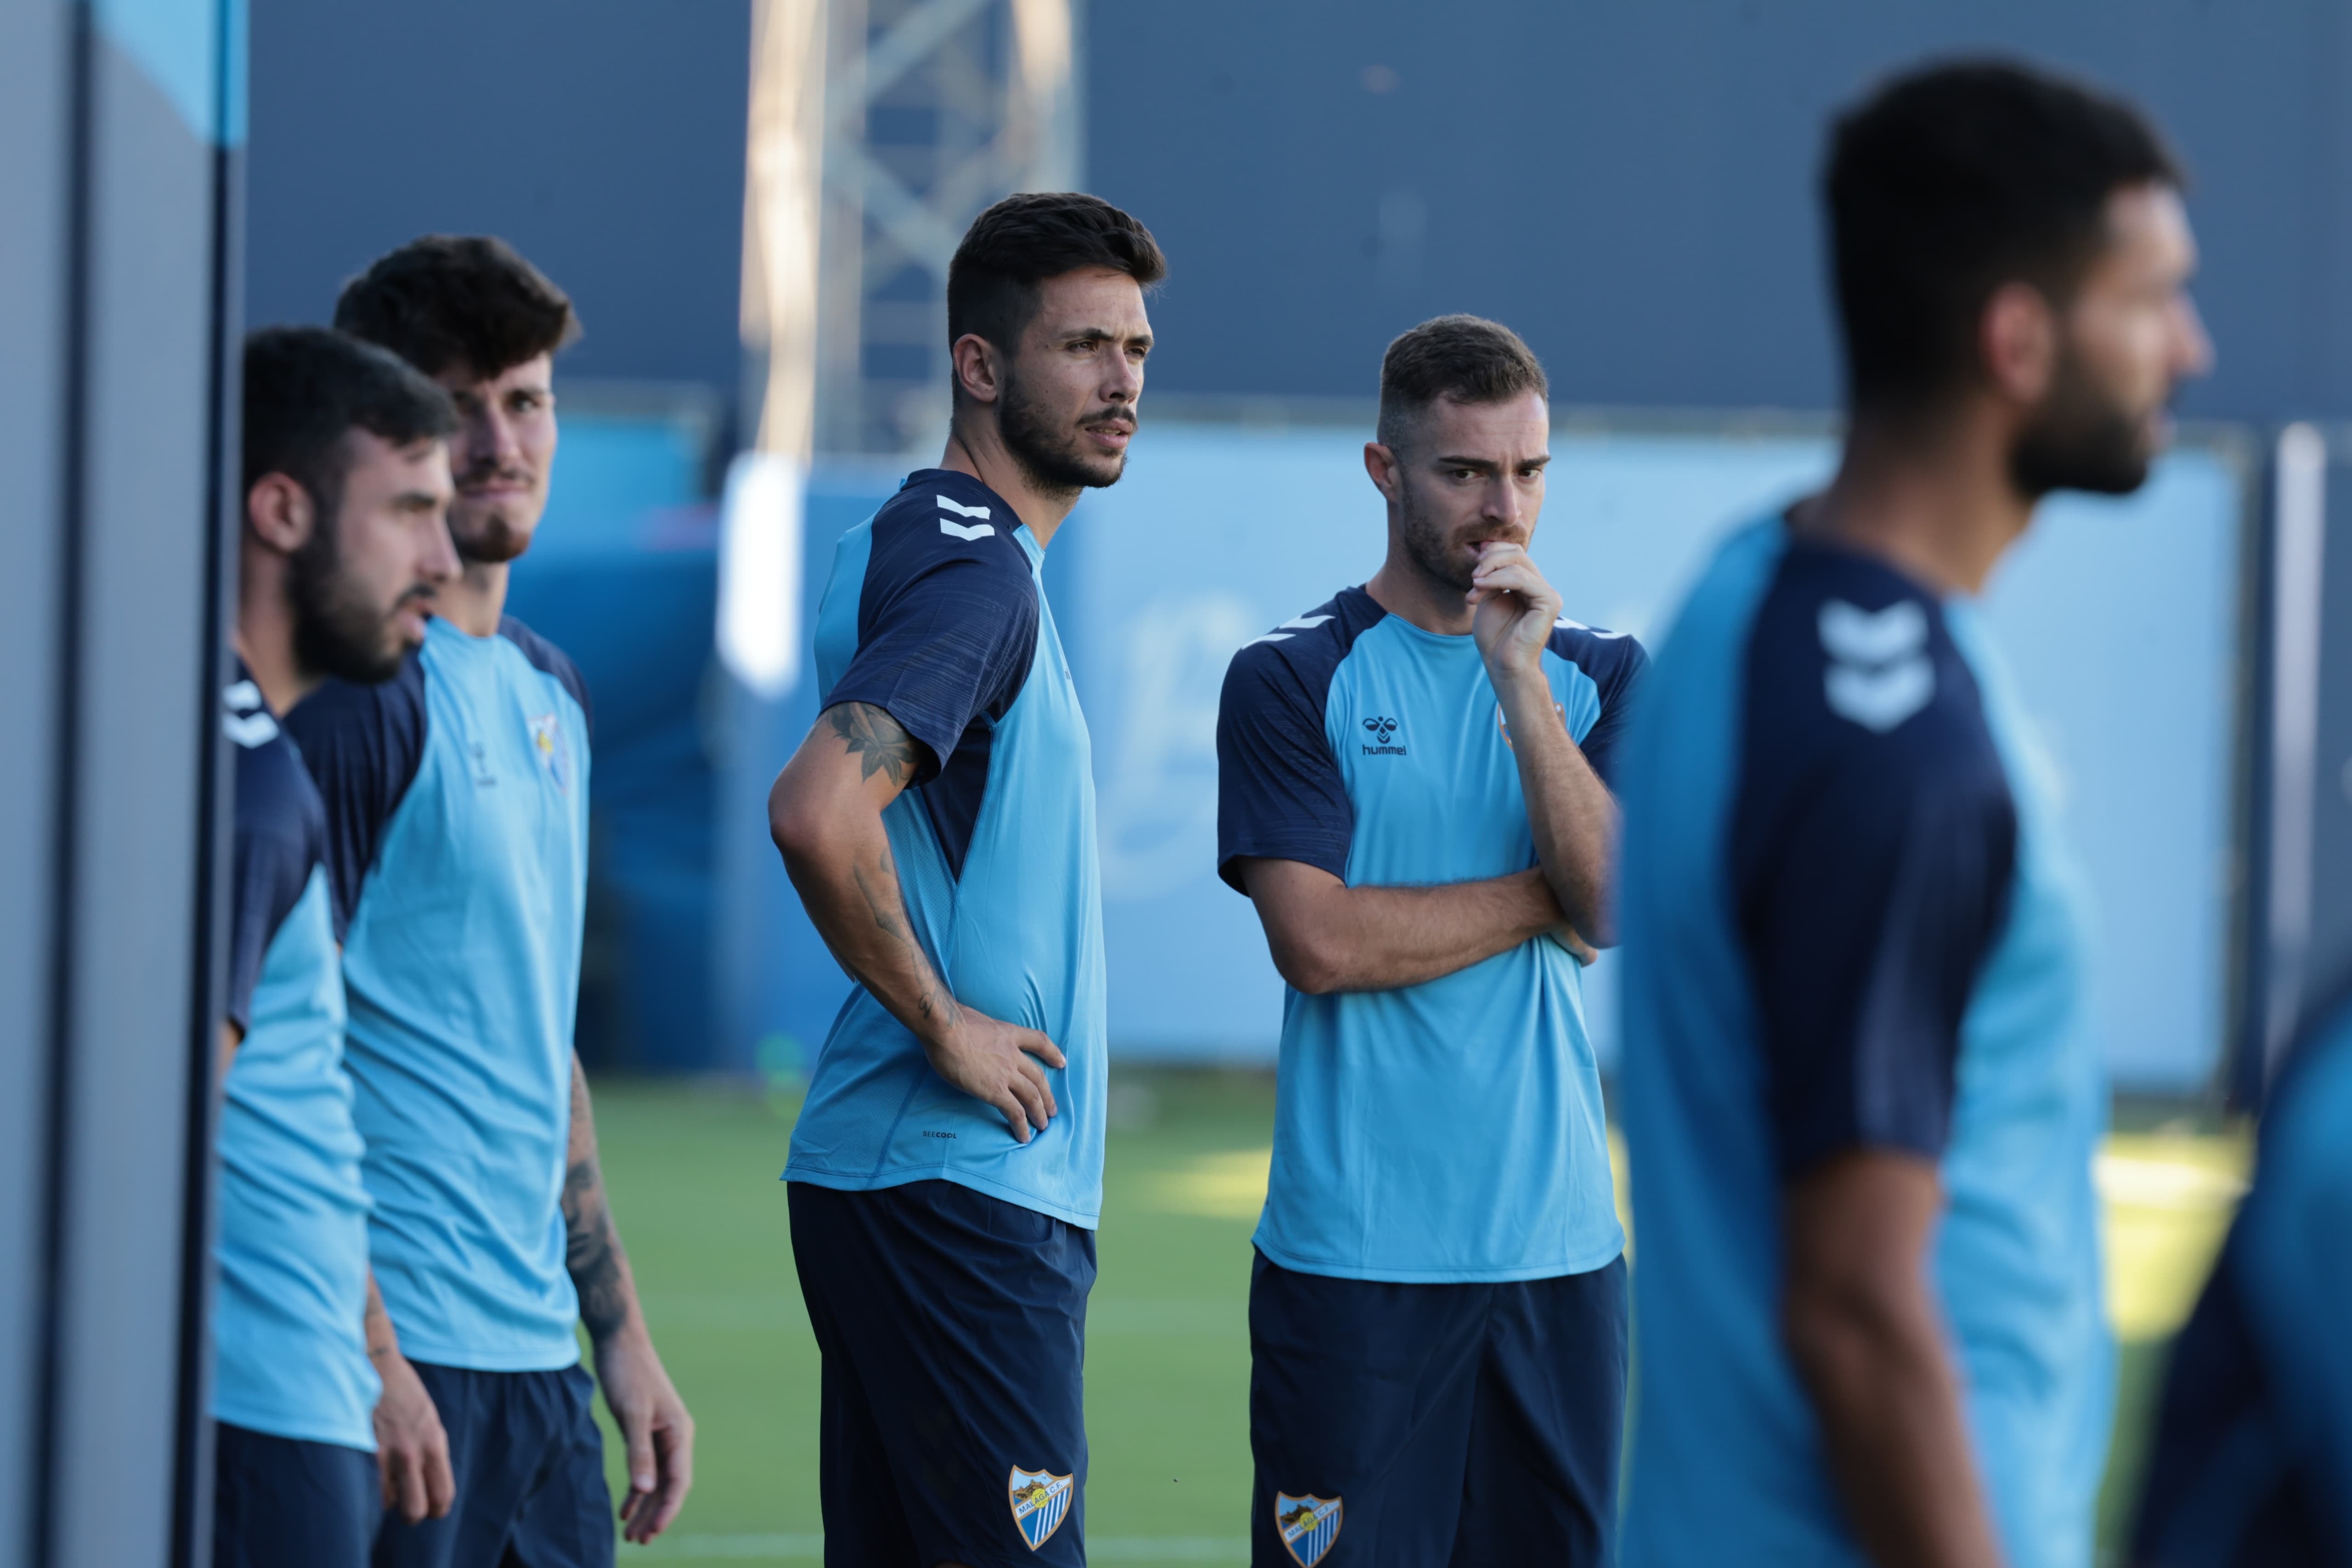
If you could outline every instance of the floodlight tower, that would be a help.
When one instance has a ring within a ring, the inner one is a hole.
[[[829,14],[823,170],[824,204],[818,288],[815,447],[831,453],[917,453],[942,444],[948,413],[944,292],[948,266],[965,226],[984,207],[1013,191],[1069,189],[1080,183],[1077,70],[1081,0],[825,0]]]

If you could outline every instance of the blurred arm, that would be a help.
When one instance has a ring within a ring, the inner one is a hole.
[[[572,1063],[567,1173],[561,1202],[566,1237],[566,1266],[577,1293],[581,1321],[590,1335],[599,1384],[625,1440],[630,1490],[620,1510],[626,1539],[642,1543],[653,1540],[675,1519],[691,1486],[694,1424],[652,1343],[602,1180],[593,1111],[583,1070],[575,1053]]]
[[[1309,994],[1400,988],[1452,973],[1559,928],[1561,912],[1542,870],[1534,869],[1489,879],[1427,887],[1349,887],[1330,872],[1297,861],[1244,857],[1237,869],[1261,917],[1276,968],[1294,988]],[[1577,953],[1589,963],[1590,948]]]
[[[849,701],[826,710],[775,783],[769,800],[772,835],[813,923],[844,968],[921,1042],[933,1070],[954,1087],[996,1108],[1022,1142],[1055,1113],[1055,1099],[1039,1063],[1060,1068],[1066,1058],[1054,1042],[1036,1031],[1004,1023],[959,1005],[917,940],[907,913],[882,812],[912,781],[927,752],[885,709]]]
[[[1965,1427],[1960,1375],[1951,1362],[1927,1281],[1927,1251],[1943,1201],[1935,1165],[1916,1155],[1858,1149],[1834,1158],[1788,1184],[1783,1200],[1786,1274],[1781,1306],[1783,1338],[1822,1423],[1832,1470],[1857,1537],[1877,1568],[1999,1568],[2001,1560]]]
[[[447,1515],[454,1502],[455,1484],[446,1430],[431,1396],[412,1364],[404,1357],[372,1269],[368,1274],[363,1331],[367,1354],[380,1379],[381,1392],[373,1416],[383,1500],[387,1510],[396,1510],[410,1525]]]

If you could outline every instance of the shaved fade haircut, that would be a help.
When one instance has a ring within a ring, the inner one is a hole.
[[[397,355],[339,331],[310,326],[264,328],[250,334],[244,344],[242,380],[242,478],[246,493],[265,475],[280,472],[296,481],[325,515],[336,513],[351,459],[347,436],[355,429],[368,431],[398,448],[425,438],[446,438],[458,429],[458,419],[446,393]]]
[[[1087,268],[1124,272],[1148,290],[1166,277],[1166,259],[1150,231],[1131,216],[1096,196],[1078,193],[1026,193],[1005,197],[981,214],[967,230],[950,264],[946,297],[950,344],[974,333],[1010,354],[1039,310],[1044,281]]]
[[[1467,314],[1452,314],[1427,321],[1391,341],[1383,356],[1376,439],[1393,450],[1400,449],[1421,417],[1440,399],[1475,405],[1508,403],[1530,394],[1549,399],[1548,379],[1538,358],[1517,333],[1498,322]]]

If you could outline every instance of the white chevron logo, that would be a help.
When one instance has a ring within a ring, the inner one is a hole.
[[[992,524],[984,522],[965,526],[943,518],[940,521],[940,531],[944,534],[970,542],[992,536],[995,532]],[[986,509],[981,509],[983,516]]]
[[[223,724],[225,735],[241,747],[251,749],[266,744],[276,737],[279,731],[278,724],[267,710],[241,714],[224,714]]]
[[[1629,637],[1629,633],[1619,631],[1611,631],[1593,627],[1563,615],[1555,621],[1555,628],[1583,631],[1601,640],[1615,640]]]
[[[947,497],[941,495],[934,497],[940,508],[961,517],[987,520],[991,517],[991,510],[987,506],[967,507],[960,504]]]
[[[1255,639],[1244,646],[1255,646],[1260,643],[1277,642],[1289,639],[1297,632],[1314,628],[1332,620],[1332,616],[1324,616],[1295,617],[1281,624],[1277,629]]]
[[[1881,669],[1871,670],[1832,662],[1825,672],[1825,695],[1832,710],[1875,733],[1885,733],[1916,713],[1932,698],[1935,683],[1933,666],[1925,657],[1902,659]]]
[[[1917,650],[1927,643],[1928,628],[1925,612],[1916,600],[1904,599],[1876,613],[1867,612],[1847,602],[1831,598],[1821,606],[1817,626],[1823,648],[1836,658],[1853,664],[1877,666]]]

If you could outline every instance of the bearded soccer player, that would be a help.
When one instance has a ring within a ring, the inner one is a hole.
[[[344,1003],[324,803],[277,719],[330,676],[365,685],[389,679],[423,638],[433,592],[458,571],[444,520],[452,491],[445,440],[457,426],[446,395],[394,355],[320,328],[265,330],[247,341],[243,360],[243,481],[236,679],[224,693],[224,731],[236,745],[229,1010],[224,1024],[213,1409],[218,1422],[213,1562],[222,1568],[362,1568],[377,1526],[379,1481],[422,1489],[422,1475],[379,1476],[373,1424],[381,1384],[362,1337],[369,1298],[367,1198],[344,1056]],[[415,1458],[446,1470],[446,1453],[426,1431]]]
[[[1393,341],[1383,360],[1379,426],[1365,463],[1388,508],[1387,558],[1378,574],[1243,647],[1226,675],[1218,725],[1220,874],[1256,905],[1286,992],[1273,1164],[1252,1279],[1253,1560],[1259,1567],[1610,1563],[1626,1370],[1626,1288],[1596,1064],[1582,1016],[1580,963],[1608,934],[1605,888],[1618,815],[1608,780],[1645,657],[1633,639],[1575,623],[1527,553],[1543,503],[1550,423],[1545,374],[1519,337],[1491,321],[1452,315],[1426,322]]]
[[[828,1562],[934,1567],[1082,1563],[1087,1448],[1081,1394],[1084,1320],[1101,1202],[1105,1076],[1104,959],[1088,738],[1043,584],[1043,557],[1083,491],[1121,477],[1152,340],[1143,300],[1165,263],[1143,226],[1096,197],[1054,193],[1010,196],[976,218],[953,258],[946,295],[954,399],[946,453],[839,544],[814,637],[824,708],[770,796],[772,834],[811,918],[856,984],[819,1052],[785,1170],[795,1263],[823,1359],[821,1483]]]
[[[1625,1109],[1640,1256],[1634,1332],[1643,1355],[1624,1547],[1633,1568],[1875,1563],[1885,1568],[2086,1568],[2114,1393],[2091,1159],[2106,1114],[2101,1064],[2086,1006],[2081,886],[2038,747],[1975,600],[2050,490],[2134,491],[2168,435],[2168,400],[2210,354],[2186,287],[2195,258],[2173,158],[2134,109],[2087,89],[2014,65],[1961,63],[1902,77],[1839,121],[1823,181],[1851,414],[1840,469],[1826,490],[1737,531],[1707,565],[1661,652],[1627,755],[1623,885]],[[2128,592],[2131,536],[2114,533],[2117,587]]]
[[[511,563],[528,549],[543,510],[557,439],[551,362],[578,329],[566,296],[499,240],[430,237],[381,258],[341,296],[337,326],[395,352],[446,389],[458,412],[450,528],[464,573],[441,592],[420,652],[380,687],[331,681],[287,720],[327,802],[337,889],[344,902],[351,1060],[374,1212],[371,1248],[384,1306],[370,1331],[401,1369],[378,1428],[398,1448],[437,1416],[447,1436],[457,1490],[446,1517],[388,1517],[374,1558],[384,1568],[491,1568],[507,1562],[566,1568],[614,1561],[609,1494],[574,1327],[586,1328],[604,1397],[626,1444],[630,1492],[620,1511],[629,1539],[649,1541],[673,1520],[691,1482],[692,1424],[651,1342],[604,1191],[585,1080],[572,1048],[588,847],[589,708],[579,675],[564,654],[503,612]]]

